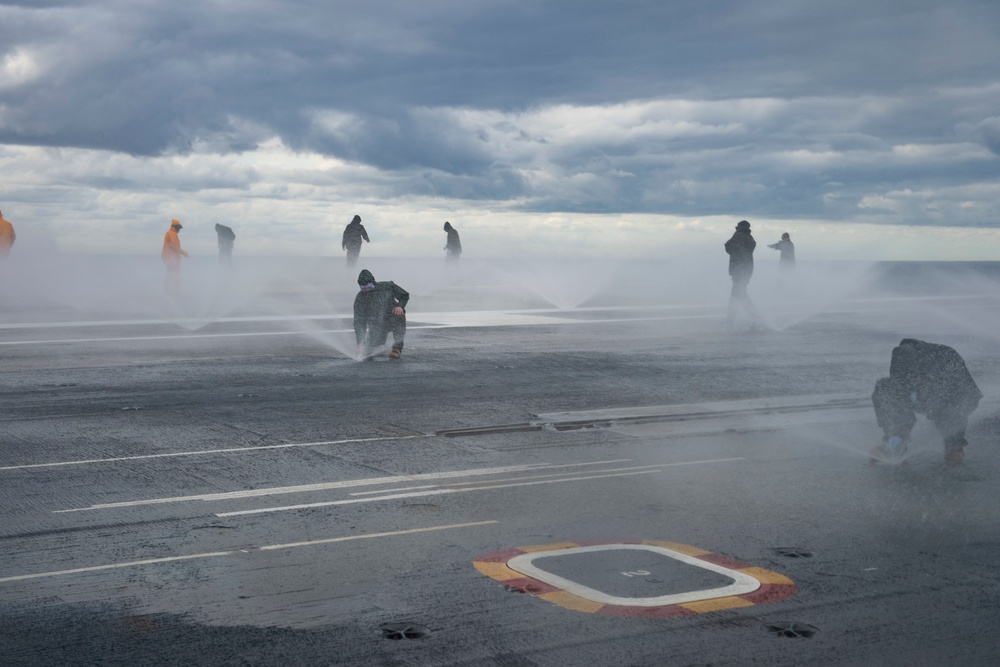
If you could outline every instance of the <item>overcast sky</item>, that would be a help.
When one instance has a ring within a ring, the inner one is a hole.
[[[90,251],[156,253],[171,217],[186,224],[181,241],[196,252],[213,253],[215,222],[237,230],[236,253],[340,254],[340,231],[359,213],[374,242],[362,252],[385,256],[441,254],[446,219],[460,231],[467,253],[664,254],[692,245],[722,243],[740,218],[751,220],[759,241],[771,242],[788,230],[804,255],[886,258],[1000,259],[1000,3],[995,0],[757,0],[549,0],[428,0],[280,2],[264,0],[0,1],[0,209],[18,230],[18,244]]]

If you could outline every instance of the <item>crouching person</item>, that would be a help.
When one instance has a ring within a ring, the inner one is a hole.
[[[405,308],[409,298],[409,293],[391,281],[376,282],[372,273],[366,269],[361,271],[358,278],[359,290],[354,303],[354,317],[353,321],[359,358],[370,359],[375,349],[385,344],[389,331],[394,335],[390,358],[399,360],[403,348],[406,325]]]
[[[925,414],[943,436],[946,463],[960,463],[964,458],[964,448],[968,444],[965,435],[968,418],[976,408],[983,395],[970,374],[961,356],[952,348],[946,345],[929,343],[915,339],[904,339],[892,352],[889,377],[880,379],[876,383],[872,398],[878,424],[884,431],[883,443],[871,451],[873,460],[900,461],[905,455],[910,433],[916,422],[916,414]]]

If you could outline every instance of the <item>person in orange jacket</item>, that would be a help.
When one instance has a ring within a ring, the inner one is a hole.
[[[165,286],[168,293],[175,294],[179,291],[180,267],[180,258],[189,256],[187,252],[182,249],[179,239],[178,232],[183,228],[178,219],[172,219],[171,226],[165,234],[161,255],[162,260],[166,266],[167,272]]]
[[[6,257],[15,241],[16,235],[13,227],[10,222],[3,218],[1,210],[0,213],[0,257]]]

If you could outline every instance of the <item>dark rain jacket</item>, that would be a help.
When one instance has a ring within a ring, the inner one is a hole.
[[[226,225],[216,224],[215,229],[217,232],[219,245],[224,246],[225,245],[232,246],[236,236],[232,229]]]
[[[458,232],[453,227],[449,226],[446,230],[447,234],[447,239],[445,248],[449,255],[457,257],[457,256],[461,255],[462,249],[461,243]]]
[[[356,222],[352,221],[345,228],[342,239],[342,249],[353,248],[360,248],[362,244],[362,240],[366,242],[371,242],[364,227],[360,221]]]
[[[753,272],[754,265],[753,260],[753,254],[756,244],[749,229],[744,230],[737,230],[725,244],[725,249],[729,256],[729,275],[736,279],[744,279],[749,280]]]
[[[779,262],[781,267],[786,268],[794,267],[795,263],[795,252],[793,242],[784,239],[767,247],[780,251],[780,257]]]
[[[369,292],[359,291],[354,302],[354,318],[353,323],[356,336],[356,343],[361,344],[365,339],[366,333],[370,334],[368,338],[378,339],[381,332],[388,330],[390,316],[394,307],[398,306],[405,309],[409,296],[408,292],[391,281],[375,282],[375,289]],[[375,280],[368,270],[363,270],[359,278],[359,282],[370,282]]]
[[[930,343],[915,339],[903,339],[899,345],[893,349],[890,366],[890,378],[896,381],[909,394],[915,412],[925,414],[933,420],[936,416],[948,414],[957,407],[965,406],[970,414],[983,395],[969,372],[963,359],[954,349],[946,345]]]

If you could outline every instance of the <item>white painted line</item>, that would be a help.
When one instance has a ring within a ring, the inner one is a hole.
[[[395,494],[376,497],[357,498],[345,500],[329,501],[289,506],[274,507],[218,513],[214,516],[224,517],[271,513],[294,510],[364,503],[369,502],[441,495],[513,487],[608,478],[653,473],[659,470],[647,470],[638,472],[576,477],[567,479],[549,480],[493,485],[473,488],[453,489],[439,489],[420,492]]]
[[[612,544],[571,548],[523,554],[510,559],[506,564],[510,569],[585,599],[602,604],[641,607],[658,607],[750,593],[761,587],[761,581],[744,573],[659,546],[626,544]],[[654,597],[624,597],[612,596],[541,569],[532,563],[537,559],[557,556],[562,557],[578,554],[616,550],[636,550],[649,551],[684,563],[720,574],[733,579],[733,583],[722,587]]]
[[[173,557],[169,557],[126,562],[56,571],[14,576],[0,578],[0,583],[81,573],[124,568],[145,565],[226,556],[238,553],[233,551],[214,552]]]
[[[8,323],[0,323],[0,330],[13,329],[75,328],[118,326],[174,325],[198,327],[213,324],[248,323],[259,322],[290,322],[332,320],[351,320],[353,313],[314,315],[267,315],[209,318],[182,318],[178,319],[156,318],[121,320],[92,320]],[[653,310],[700,309],[716,309],[718,306],[694,305],[685,305],[645,305],[641,307],[631,306],[578,307],[571,309],[562,309],[556,308],[495,310],[473,311],[489,315],[529,315],[534,314],[545,315],[553,313]],[[442,311],[412,313],[413,319],[429,320],[446,319],[453,316],[459,316],[470,311]]]
[[[323,539],[292,543],[272,545],[260,547],[261,551],[284,549],[365,539],[429,532],[442,530],[481,526],[500,523],[496,520],[483,521],[422,528],[409,529],[396,531]]]
[[[98,504],[87,507],[57,510],[52,513],[64,513],[194,501],[217,501],[297,493],[321,491],[362,486],[376,485],[434,479],[445,479],[469,476],[477,476],[550,469],[568,468],[603,465],[628,462],[629,459],[614,460],[568,464],[528,464],[488,468],[459,470],[392,476],[377,478],[365,478],[313,484],[195,495],[137,500],[112,503]]]
[[[503,479],[495,479],[475,481],[446,483],[430,485],[406,487],[398,487],[391,489],[384,489],[362,492],[355,492],[348,495],[357,496],[394,493],[432,488],[461,487],[472,487],[485,484],[493,484],[501,482],[514,482],[529,479],[540,479],[577,476],[583,474],[589,474],[611,472],[620,472],[658,468],[662,466],[656,464],[651,465],[622,468],[610,468],[598,470],[589,470],[585,472],[569,472],[544,475],[534,475]]]
[[[84,573],[125,568],[138,566],[235,555],[250,552],[292,548],[314,545],[403,535],[496,524],[497,520],[482,521],[376,533],[372,533],[294,543],[271,545],[245,550],[236,550],[220,552],[212,552],[182,556],[158,558],[71,569],[5,577],[0,578],[0,583]]]
[[[336,314],[320,315],[300,315],[257,316],[235,317],[170,319],[161,318],[122,320],[93,320],[13,323],[0,324],[0,330],[7,329],[69,328],[79,328],[109,326],[132,326],[155,325],[203,326],[215,323],[233,323],[303,321],[350,319],[354,316],[349,313],[340,315]]]
[[[56,467],[117,462],[202,455],[211,455],[225,453],[239,453],[243,452],[332,445],[385,441],[416,439],[438,437],[433,435],[414,435],[410,436],[391,436],[367,438],[361,438],[303,443],[291,443],[275,445],[229,448],[183,452],[177,452],[97,459],[19,465],[0,467],[0,471]]]
[[[744,457],[734,458],[685,462],[670,464],[659,464],[654,469],[631,472],[599,475],[590,475],[565,479],[544,480],[490,485],[478,487],[455,489],[438,489],[409,493],[401,493],[374,497],[356,498],[278,507],[274,507],[218,513],[214,516],[224,517],[271,513],[294,510],[364,503],[409,498],[451,494],[545,484],[550,484],[629,476],[659,472],[660,468],[689,465],[738,461],[746,460]]]
[[[176,340],[246,337],[289,336],[311,336],[321,333],[330,333],[353,334],[353,329],[337,329],[331,330],[256,332],[241,332],[206,334],[185,334],[114,337],[62,339],[0,341],[0,346],[35,345],[70,343],[99,343],[114,342]],[[416,325],[408,326],[407,330],[434,329],[447,328],[453,325],[442,324],[438,325]]]
[[[840,410],[852,407],[858,403],[866,403],[870,408],[870,397],[856,394],[815,394],[811,395],[784,396],[684,404],[656,405],[589,410],[542,413],[536,415],[537,421],[558,423],[571,421],[624,419],[646,417],[717,417],[717,413],[765,412],[783,410],[825,409]]]
[[[623,318],[619,317],[582,319],[542,315],[521,315],[517,317],[503,317],[491,320],[483,316],[472,316],[482,311],[473,311],[472,315],[463,317],[453,314],[437,319],[424,316],[414,316],[414,320],[437,322],[428,324],[408,325],[407,330],[430,330],[450,328],[508,326],[563,325],[576,325],[610,323],[622,323],[708,319],[720,319],[723,315],[678,315]],[[313,336],[320,333],[335,333],[346,334],[353,333],[353,329],[324,329],[311,331],[239,332],[203,334],[184,334],[112,337],[0,341],[0,346],[127,342],[248,337],[289,336]],[[573,312],[569,311],[551,311],[556,312]]]

